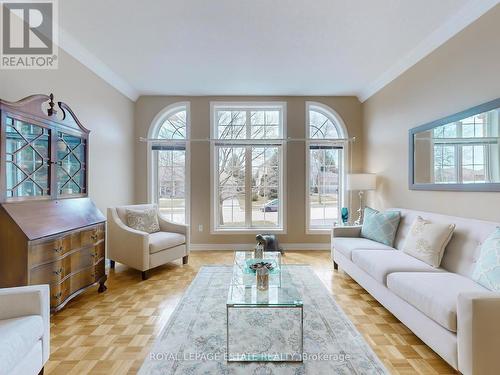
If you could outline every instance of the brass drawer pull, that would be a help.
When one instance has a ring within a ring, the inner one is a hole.
[[[98,239],[98,235],[96,234],[92,234],[91,237],[92,240],[95,241]]]
[[[61,244],[59,247],[53,249],[55,252],[60,254],[62,253],[64,248],[63,247]]]
[[[62,296],[62,292],[58,292],[58,293],[53,295],[54,298],[58,299]]]
[[[59,276],[63,273],[64,269],[62,267],[57,270],[53,271],[53,275],[54,274],[58,276]]]

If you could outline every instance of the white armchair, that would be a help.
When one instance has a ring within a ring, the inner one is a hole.
[[[115,262],[119,262],[142,272],[142,276],[143,280],[147,279],[148,275],[147,271],[153,268],[167,263],[177,259],[182,258],[183,264],[187,264],[189,252],[189,233],[188,226],[174,223],[167,220],[159,213],[157,205],[149,204],[139,205],[121,206],[112,208],[108,208],[107,234],[108,238],[107,255],[111,262],[111,267],[114,268]],[[127,226],[126,209],[143,210],[148,208],[156,208],[161,231],[151,234],[133,229]]]
[[[50,324],[49,285],[34,285],[30,286],[0,289],[0,375],[20,375],[43,374],[43,368],[49,357],[50,351]]]

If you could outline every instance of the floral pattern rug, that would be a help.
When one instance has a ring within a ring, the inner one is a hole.
[[[310,266],[300,265],[291,266],[294,284],[302,295],[304,304],[304,345],[303,362],[226,362],[226,301],[232,274],[232,266],[203,266],[183,297],[153,346],[139,372],[142,375],[156,375],[177,374],[188,375],[203,374],[226,375],[253,374],[257,375],[306,374],[317,375],[340,374],[384,374],[388,373],[382,364],[357,330],[334,300]],[[277,336],[276,332],[267,330],[262,333],[259,329],[259,322],[266,326],[283,327],[283,337],[294,336],[287,333],[287,326],[279,323],[270,324],[268,314],[266,320],[254,319],[242,319],[242,333],[238,336],[243,343],[247,339],[250,345],[255,339],[255,332],[259,332],[259,338],[263,348]]]

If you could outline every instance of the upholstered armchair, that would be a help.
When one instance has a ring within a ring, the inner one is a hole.
[[[144,204],[140,205],[121,206],[112,208],[108,208],[107,217],[107,234],[108,238],[107,255],[111,262],[111,268],[114,268],[115,262],[119,262],[142,272],[142,280],[148,279],[148,270],[167,263],[177,259],[182,258],[183,264],[187,264],[189,252],[189,243],[188,239],[189,235],[188,226],[179,224],[173,223],[165,219],[160,213],[156,204]],[[143,210],[153,208],[156,210],[161,231],[153,233],[149,233],[130,228],[127,224],[127,209],[134,210]]]
[[[27,286],[0,289],[0,375],[30,375],[43,374],[43,368],[50,355],[50,332],[49,285],[33,285]]]

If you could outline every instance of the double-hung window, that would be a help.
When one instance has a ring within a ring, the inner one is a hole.
[[[338,220],[340,209],[343,204],[344,196],[343,192],[344,166],[347,132],[342,120],[331,108],[318,103],[308,102],[306,106],[306,162],[307,168],[306,189],[307,193],[306,200],[307,231],[322,233],[331,229]]]
[[[284,201],[283,196],[284,148],[283,141],[284,137],[286,105],[281,102],[257,103],[248,103],[232,102],[228,103],[212,102],[211,107],[211,147],[213,163],[212,168],[212,231],[227,231],[231,232],[260,230],[273,231],[284,231]]]
[[[189,107],[187,103],[178,103],[168,107],[157,116],[149,131],[150,162],[149,164],[151,201],[158,204],[160,212],[171,221],[183,224],[187,222],[188,202],[188,170],[187,166],[188,158],[188,133]]]

